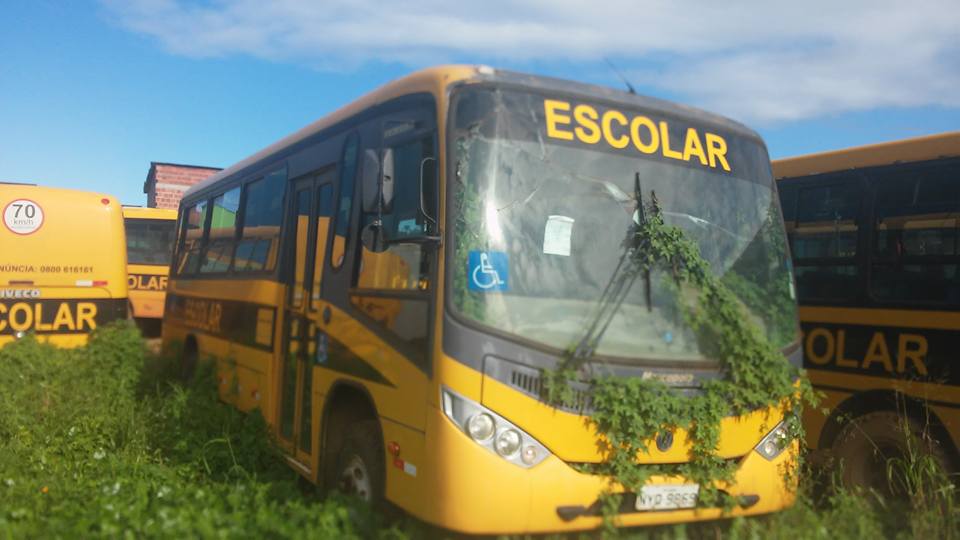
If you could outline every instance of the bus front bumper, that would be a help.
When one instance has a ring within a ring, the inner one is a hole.
[[[419,517],[439,526],[467,533],[492,534],[559,532],[595,529],[603,524],[598,497],[608,491],[623,493],[623,489],[606,477],[582,473],[553,455],[529,469],[513,464],[475,443],[439,410],[430,408],[428,432],[436,434],[431,470],[425,470],[426,480],[432,484],[425,492],[433,495],[432,500],[417,504]],[[625,527],[689,522],[769,513],[791,506],[795,500],[798,441],[794,442],[771,462],[754,450],[739,458],[734,481],[723,489],[741,503],[728,511],[718,508],[703,508],[657,511],[635,511],[633,494],[626,494],[615,524]],[[649,484],[686,484],[682,479],[654,477]]]

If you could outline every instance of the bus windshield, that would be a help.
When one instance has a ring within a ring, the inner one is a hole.
[[[554,135],[561,126],[570,134],[565,141],[549,135],[543,96],[491,88],[467,88],[456,96],[451,123],[454,249],[451,292],[453,309],[471,322],[556,350],[571,350],[591,325],[597,303],[613,276],[639,219],[637,192],[646,207],[655,197],[666,224],[678,227],[695,243],[717,277],[737,296],[745,310],[773,343],[782,347],[796,341],[797,331],[793,280],[783,234],[782,220],[765,149],[754,139],[727,135],[726,160],[731,170],[640,153],[633,145],[618,149],[600,139],[600,123],[587,124],[581,134],[592,144],[577,144],[571,114],[553,123]],[[679,291],[672,276],[655,272],[649,278],[649,295],[644,278],[632,284],[593,352],[597,357],[629,362],[711,362],[712,343],[693,335],[677,299],[693,297],[686,291]],[[629,138],[628,121],[619,134],[603,133],[618,143]],[[690,134],[680,120],[670,120],[672,130]],[[659,142],[683,149],[683,142],[663,142]],[[617,112],[626,121],[631,115]]]
[[[154,265],[169,266],[173,247],[173,240],[175,232],[175,220],[147,219],[129,219],[124,220],[127,240],[127,264]]]

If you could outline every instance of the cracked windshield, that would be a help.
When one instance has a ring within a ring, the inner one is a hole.
[[[622,106],[589,105],[497,89],[464,89],[455,97],[450,138],[454,168],[454,248],[453,305],[460,314],[475,323],[558,350],[574,349],[595,321],[599,299],[614,280],[640,220],[656,200],[666,224],[678,227],[698,246],[714,272],[741,302],[745,311],[776,345],[787,346],[796,336],[793,282],[766,152],[757,142],[739,137],[715,135],[705,128],[684,125],[681,120],[660,118]],[[678,302],[695,305],[696,292],[679,289],[670,274],[657,272],[629,281],[593,352],[595,356],[623,361],[711,362],[710,339],[695,339]]]

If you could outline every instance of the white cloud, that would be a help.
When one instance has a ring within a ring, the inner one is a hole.
[[[484,2],[349,0],[210,0],[204,3],[178,0],[103,0],[108,12],[126,29],[153,37],[169,52],[192,57],[211,57],[241,54],[277,61],[305,63],[325,69],[343,69],[369,62],[399,62],[414,66],[466,56],[488,59],[489,63],[544,60],[594,63],[604,56],[615,57],[634,82],[683,96],[686,100],[734,117],[757,122],[783,121],[886,106],[960,106],[960,6],[953,0],[906,2],[902,0],[810,0],[801,3],[757,0],[734,2],[649,0],[617,0],[592,4],[570,0],[489,0]]]

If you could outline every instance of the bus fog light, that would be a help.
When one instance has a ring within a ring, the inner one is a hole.
[[[789,445],[791,441],[791,437],[785,422],[781,422],[765,436],[755,448],[758,453],[768,460],[772,460],[781,454]]]
[[[528,445],[523,448],[521,455],[521,459],[525,464],[530,465],[534,464],[536,461],[538,456],[538,452],[536,446]]]
[[[495,428],[495,421],[488,413],[480,413],[472,416],[467,423],[467,432],[473,439],[479,442],[488,440],[494,434]]]
[[[766,440],[763,444],[761,451],[764,455],[769,456],[776,454],[777,448],[776,442],[772,440]]]
[[[521,443],[521,437],[519,433],[511,428],[500,433],[497,437],[495,443],[495,449],[501,456],[508,457],[514,455],[519,450]]]

